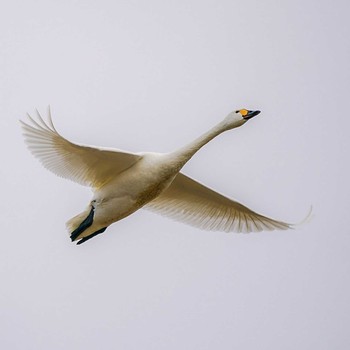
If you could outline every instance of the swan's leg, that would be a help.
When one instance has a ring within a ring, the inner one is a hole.
[[[72,232],[70,237],[73,242],[85,229],[86,229],[91,226],[93,222],[94,212],[95,208],[92,206],[91,210],[89,214],[77,228]]]
[[[108,227],[105,227],[88,236],[83,238],[77,242],[77,245],[81,244],[94,237],[99,234],[103,233],[107,228]]]

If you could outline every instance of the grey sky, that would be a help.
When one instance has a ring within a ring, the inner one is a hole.
[[[349,86],[350,79],[349,6],[347,1],[98,1],[1,1],[0,22],[0,117],[2,159],[1,180],[3,187],[1,205],[2,238],[0,248],[0,348],[5,349],[222,349],[319,349],[349,349],[350,239],[347,219],[349,215]],[[17,120],[37,108],[44,112],[50,103],[55,124],[62,135],[73,141],[136,151],[169,151],[190,141],[222,119],[229,111],[242,107],[262,110],[261,114],[242,127],[222,135],[205,147],[185,166],[184,173],[266,215],[289,222],[298,222],[305,216],[311,203],[315,209],[312,222],[292,231],[241,235],[201,231],[142,210],[112,226],[102,235],[78,247],[70,242],[64,225],[67,220],[84,209],[91,196],[89,189],[59,178],[44,169],[25,148]]]

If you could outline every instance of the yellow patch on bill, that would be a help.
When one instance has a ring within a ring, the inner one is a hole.
[[[242,109],[238,111],[240,112],[242,116],[246,116],[248,114],[248,110],[244,109]]]

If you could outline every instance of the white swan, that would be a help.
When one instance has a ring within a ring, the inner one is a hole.
[[[78,240],[77,245],[105,231],[109,225],[124,218],[143,207],[205,230],[233,232],[247,232],[278,229],[283,230],[293,227],[290,224],[274,220],[254,212],[241,204],[222,195],[204,186],[180,172],[182,168],[198,150],[215,137],[225,131],[241,126],[261,112],[242,109],[232,112],[216,126],[186,146],[171,153],[131,153],[114,149],[98,148],[80,145],[68,141],[59,134],[52,123],[50,108],[48,108],[48,123],[45,122],[37,111],[37,121],[28,114],[31,125],[21,121],[26,142],[33,155],[38,158],[45,167],[60,176],[90,187],[93,191],[93,198],[86,210],[68,221],[66,225],[72,241]]]

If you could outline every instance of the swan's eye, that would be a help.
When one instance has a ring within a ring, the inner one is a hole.
[[[244,109],[242,109],[238,111],[240,112],[242,116],[246,116],[248,114],[248,110]]]

